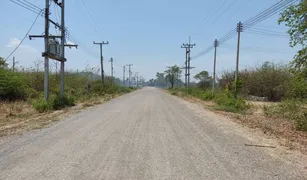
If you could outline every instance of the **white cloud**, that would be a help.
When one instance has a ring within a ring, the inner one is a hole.
[[[17,47],[20,43],[22,41],[17,38],[10,38],[8,44],[5,46],[9,48],[13,48]],[[24,50],[25,51],[33,53],[35,53],[39,51],[35,48],[31,46],[22,44],[22,45],[19,46],[19,48]]]
[[[8,47],[16,47],[21,41],[17,38],[10,38],[10,39],[7,45],[5,46]]]

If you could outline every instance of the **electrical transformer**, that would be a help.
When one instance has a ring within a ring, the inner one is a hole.
[[[49,39],[49,44],[48,42],[49,46],[49,53],[54,56],[59,57],[61,56],[61,46],[59,42],[57,40],[53,39]]]

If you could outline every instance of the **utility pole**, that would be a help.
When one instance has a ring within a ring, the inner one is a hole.
[[[138,76],[139,72],[135,72],[136,76],[136,85],[138,88]]]
[[[214,52],[214,60],[213,75],[212,90],[212,95],[213,97],[215,93],[215,89],[216,75],[216,58],[218,43],[217,39],[215,39],[214,44],[215,51]]]
[[[125,85],[125,64],[123,67],[123,85]]]
[[[189,36],[189,42],[188,44],[184,44],[180,47],[186,49],[186,54],[185,69],[186,67],[185,72],[185,77],[186,75],[185,80],[186,88],[188,89],[190,85],[190,69],[194,68],[190,66],[190,62],[191,58],[190,55],[191,49],[195,46],[197,45],[195,44],[196,43],[192,44],[191,43],[191,36]]]
[[[47,101],[49,98],[49,58],[47,54],[49,54],[49,48],[48,44],[49,38],[49,0],[46,0],[45,3],[45,34],[44,38],[45,46],[45,54],[46,52],[44,59],[45,57],[44,64],[44,96]]]
[[[238,87],[237,89],[238,83],[239,67],[239,61],[240,45],[240,36],[243,29],[242,23],[240,21],[237,25],[238,38],[237,45],[237,51],[236,66],[235,81],[235,97],[237,100],[238,92]]]
[[[65,40],[66,42],[65,35],[65,28],[65,2],[66,1],[62,0],[61,7],[61,58],[64,59],[65,59]],[[63,61],[61,61],[60,68],[60,96],[63,97],[64,97],[64,78],[65,62]]]
[[[184,67],[185,71],[185,88],[187,88],[187,69],[188,65],[187,67],[188,57],[188,48],[186,44],[184,44],[180,47],[183,48],[185,48],[186,52],[184,53],[186,54],[185,61],[185,65]]]
[[[130,67],[129,68],[129,80],[128,78],[129,87],[131,87],[131,66],[133,66],[133,64],[127,64],[126,66]]]
[[[93,44],[101,46],[100,47],[100,57],[101,69],[101,73],[102,87],[103,90],[104,86],[104,75],[103,62],[102,49],[102,45],[108,45],[109,44],[108,40],[107,42],[102,41],[104,42],[98,43],[97,44],[94,40]]]
[[[168,71],[168,75],[169,81],[171,84],[171,76],[170,78],[171,68],[173,67],[169,66],[165,67],[169,69]],[[166,87],[169,87],[167,85],[166,83]]]
[[[31,35],[29,36],[30,40],[34,38],[44,38],[45,48],[45,50],[42,55],[45,59],[44,64],[44,96],[46,100],[48,100],[49,94],[49,58],[57,60],[61,62],[60,79],[60,94],[62,98],[64,95],[64,63],[66,62],[65,53],[65,47],[76,47],[77,49],[77,45],[73,45],[65,44],[66,39],[65,34],[66,29],[65,24],[65,0],[61,0],[61,2],[58,2],[58,0],[53,0],[53,1],[57,6],[61,8],[61,24],[59,24],[50,19],[49,17],[50,11],[49,13],[50,0],[45,0],[45,31],[44,35]],[[62,35],[58,36],[49,35],[49,26],[51,22],[55,27],[60,29],[61,30],[61,34]],[[59,46],[60,47],[60,52],[50,52],[50,50],[49,46],[51,46],[52,45],[56,47],[56,50]],[[60,46],[58,44],[53,42],[53,43],[49,42],[49,40],[53,40],[57,43],[56,38],[60,38],[61,40]]]
[[[112,56],[109,62],[111,62],[111,76],[113,80],[113,59]]]
[[[15,59],[15,55],[13,58],[13,66],[12,67],[14,73],[15,71],[15,63],[16,65]]]
[[[111,77],[112,87],[113,85],[113,59],[112,56],[109,62],[111,62]]]

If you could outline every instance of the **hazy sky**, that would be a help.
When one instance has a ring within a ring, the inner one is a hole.
[[[66,49],[66,55],[67,59],[66,70],[84,69],[88,66],[93,67],[99,67],[99,47],[92,44],[94,40],[98,42],[107,40],[111,43],[103,48],[104,63],[106,74],[110,74],[110,64],[108,60],[113,56],[115,64],[115,76],[122,77],[122,66],[126,64],[134,64],[132,70],[139,73],[147,79],[155,77],[156,72],[163,72],[168,65],[183,65],[185,58],[185,50],[180,48],[181,44],[188,41],[188,36],[192,34],[192,42],[197,44],[192,51],[192,57],[212,44],[215,38],[221,37],[229,30],[235,27],[238,21],[244,21],[279,1],[275,0],[148,0],[82,0],[66,0],[66,25],[75,39],[82,44],[79,49]],[[265,61],[290,62],[296,50],[288,47],[288,39],[249,34],[243,31],[241,40],[242,49],[240,59],[240,68],[249,67]],[[24,36],[35,18],[36,14],[13,3],[9,0],[0,0],[0,20],[1,24],[0,45],[0,56],[6,57]],[[43,39],[26,40],[14,55],[20,66],[28,67],[33,66],[35,60],[42,59],[41,55],[44,46]],[[236,49],[236,36],[218,49],[217,72],[235,67]],[[191,71],[193,76],[202,69],[212,73],[213,65],[213,50],[207,54],[191,61],[192,66],[197,67]],[[255,26],[256,27],[273,31],[286,32],[286,27],[277,25],[278,14]],[[42,34],[44,30],[44,20],[41,16],[29,34]],[[51,16],[54,21],[59,20],[59,12],[52,2],[51,6]],[[27,0],[44,9],[44,0]],[[51,34],[59,33],[51,25]],[[223,3],[224,5],[213,17],[212,15]],[[252,52],[246,50],[246,46],[252,46]]]

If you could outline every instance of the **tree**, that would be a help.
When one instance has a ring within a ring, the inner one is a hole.
[[[304,76],[305,77],[307,77],[307,47],[306,43],[307,37],[307,2],[306,0],[302,0],[296,5],[292,5],[285,10],[281,15],[278,22],[279,24],[284,23],[289,28],[288,32],[290,36],[290,47],[294,47],[300,45],[302,46],[301,50],[298,51],[294,58],[293,63],[292,61],[293,68],[297,73]]]
[[[157,78],[155,82],[155,86],[160,87],[165,87],[165,80],[164,73],[161,73],[157,72],[156,77]]]
[[[205,89],[211,86],[212,82],[212,77],[210,76],[209,75],[208,71],[202,71],[200,72],[194,76],[195,79],[199,81],[198,86],[201,88]]]
[[[0,57],[0,69],[6,69],[8,65],[4,59],[5,58]]]
[[[155,84],[155,80],[154,79],[150,79],[148,82],[149,87],[150,86],[154,86]]]
[[[175,83],[175,82],[179,82],[179,78],[182,71],[180,70],[179,66],[175,65],[171,67],[170,66],[169,70],[166,70],[165,73],[167,73],[166,79],[168,79],[171,84],[171,88],[173,88]]]

